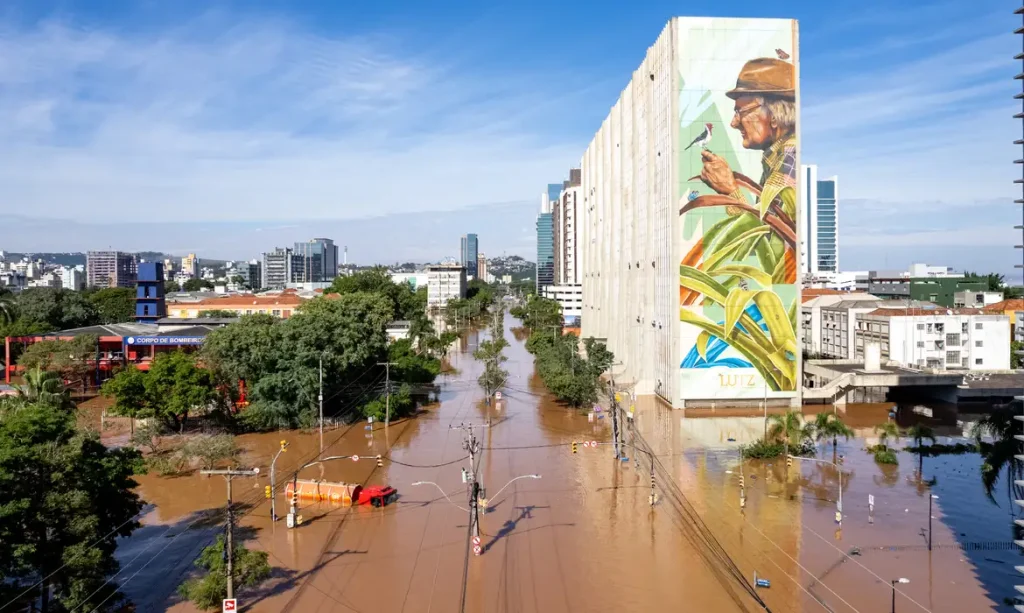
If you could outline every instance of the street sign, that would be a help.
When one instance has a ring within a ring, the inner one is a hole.
[[[868,497],[869,499],[869,506],[874,506],[875,501],[874,500],[874,496],[871,494],[870,493]]]
[[[588,415],[588,422],[593,423],[594,421],[594,414],[593,412],[589,412]]]
[[[472,544],[476,547],[480,546],[481,544],[481,540],[479,536],[474,536],[472,539]]]
[[[762,579],[758,578],[760,579],[756,579],[756,587],[761,588],[770,588],[770,581],[767,579]]]
[[[482,552],[482,548],[478,545],[474,545],[473,550],[475,555],[479,556]]]
[[[353,462],[357,462],[359,460],[359,456],[357,455],[353,455],[351,459],[352,459]]]
[[[502,394],[500,391],[496,391],[498,392],[495,392],[495,399],[497,400],[501,400],[502,398]]]
[[[233,599],[224,599],[222,602],[222,612],[224,613],[237,611],[237,599],[231,598]]]
[[[597,441],[591,441],[590,445],[592,446],[590,447],[594,447],[596,448],[598,444]]]

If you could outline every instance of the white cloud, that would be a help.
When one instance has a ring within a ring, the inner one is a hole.
[[[583,143],[552,143],[529,129],[537,110],[551,104],[538,84],[551,81],[551,75],[510,75],[500,80],[402,49],[401,41],[384,36],[318,37],[284,23],[242,21],[231,25],[214,15],[148,36],[79,28],[64,22],[47,22],[31,30],[0,29],[0,112],[11,119],[0,127],[0,207],[61,218],[84,219],[202,220],[324,218],[339,219],[425,210],[449,210],[474,204],[522,199],[578,161]]]

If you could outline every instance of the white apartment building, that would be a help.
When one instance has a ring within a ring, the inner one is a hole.
[[[568,326],[578,326],[582,317],[583,305],[583,291],[581,285],[555,285],[542,287],[542,297],[557,301],[561,307],[564,323]]]
[[[466,298],[467,278],[466,268],[459,263],[427,265],[428,308],[436,309],[445,308],[450,300]]]
[[[882,363],[889,360],[914,368],[987,371],[1010,369],[1010,330],[1008,315],[987,314],[977,309],[946,309],[939,307],[906,309],[881,308],[859,316],[855,325],[853,359],[864,358],[864,348],[867,343],[876,343],[880,346]]]
[[[61,284],[64,289],[76,291],[81,290],[84,286],[86,281],[84,271],[82,267],[63,267],[61,270]]]
[[[823,345],[824,325],[823,321],[822,310],[829,307],[845,308],[860,303],[879,304],[879,299],[872,295],[864,293],[851,293],[849,294],[826,294],[812,298],[801,305],[801,339],[804,352],[813,355],[826,355]],[[872,310],[878,306],[873,306],[868,310]]]
[[[581,283],[578,249],[579,239],[579,203],[583,201],[580,195],[581,169],[570,169],[570,178],[565,182],[557,200],[551,203],[554,251],[554,285],[576,285]]]
[[[391,273],[392,282],[399,284],[405,283],[409,285],[414,291],[421,287],[425,287],[428,286],[428,272],[415,272],[413,273]]]

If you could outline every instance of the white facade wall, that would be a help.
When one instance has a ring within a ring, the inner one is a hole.
[[[672,210],[676,129],[672,109],[677,75],[673,58],[675,22],[670,22],[651,48],[585,152],[582,162],[582,192],[580,257],[583,297],[582,336],[604,338],[621,365],[614,369],[617,380],[634,384],[636,393],[645,394],[656,392],[674,403],[679,360],[673,339],[678,336],[678,282],[671,263],[679,212]]]
[[[962,369],[980,371],[1006,370],[1010,369],[1010,329],[1008,316],[987,314],[979,315],[947,315],[941,310],[933,315],[896,316],[865,314],[858,318],[855,346],[857,359],[862,357],[863,342],[874,335],[881,337],[881,352],[883,361],[890,360],[912,368]]]
[[[561,265],[558,276],[555,280],[556,284],[565,285],[575,285],[580,284],[579,247],[579,210],[582,200],[580,186],[571,186],[562,190],[558,222],[560,226],[556,234],[559,240],[555,247],[560,255]]]
[[[61,273],[61,286],[65,289],[75,291],[81,290],[85,284],[85,273],[80,267],[63,267]]]

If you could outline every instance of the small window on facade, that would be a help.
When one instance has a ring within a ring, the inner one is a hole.
[[[978,330],[982,330],[983,328],[983,324],[979,322],[977,323],[975,323],[975,329]]]
[[[982,340],[979,340],[975,341],[975,347],[983,347],[983,342]]]
[[[978,358],[976,359],[975,360],[975,365],[981,365],[983,364],[983,360],[982,358]]]

